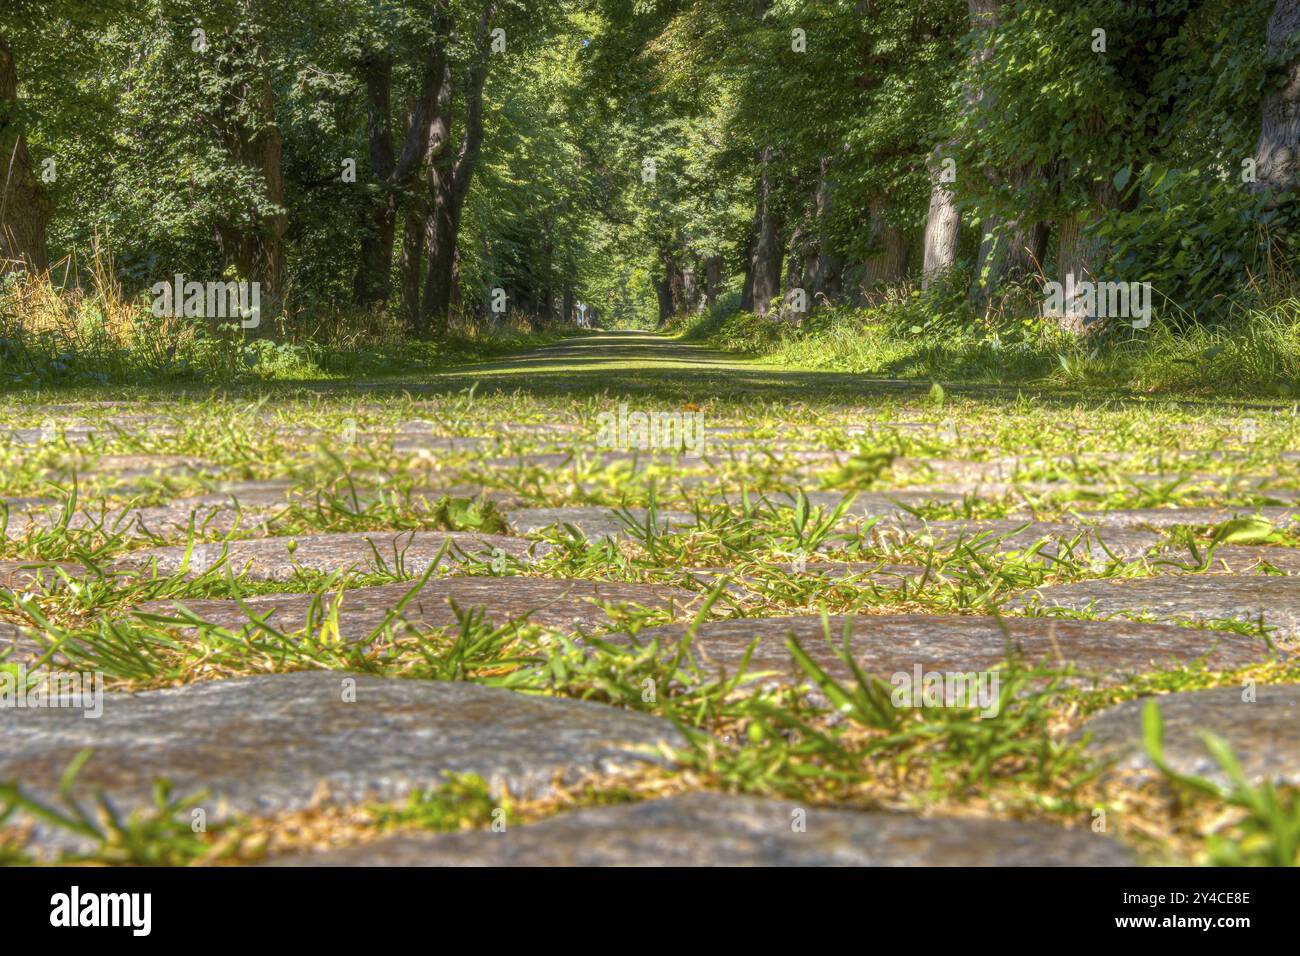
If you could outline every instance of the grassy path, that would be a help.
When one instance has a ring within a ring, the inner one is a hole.
[[[719,352],[653,332],[617,331],[578,337],[490,363],[449,370],[433,378],[434,387],[458,388],[475,381],[482,390],[523,389],[539,395],[580,395],[607,392],[692,401],[741,395],[769,401],[798,400],[813,401],[842,400],[874,394],[925,391],[929,384],[878,379],[872,380],[853,374],[811,372],[765,366],[754,360]]]

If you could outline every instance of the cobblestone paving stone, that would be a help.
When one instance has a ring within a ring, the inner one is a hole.
[[[1104,616],[1123,615],[1150,615],[1159,620],[1209,622],[1227,620],[1250,622],[1261,620],[1282,638],[1293,641],[1300,636],[1300,581],[1287,576],[1233,575],[1192,576],[1180,575],[1146,579],[1097,581],[1044,587],[1016,600],[1012,606],[1035,606],[1042,609],[1058,608]]]
[[[164,505],[139,507],[95,506],[84,507],[69,515],[66,524],[73,529],[101,529],[106,533],[137,539],[171,536],[189,531],[191,524],[201,533],[208,535],[226,535],[239,528],[252,529],[265,522],[269,516],[267,510],[256,506],[242,507],[221,496],[205,497],[195,499],[180,499]],[[19,537],[31,531],[48,530],[64,523],[64,515],[57,505],[27,511],[15,516],[6,529],[9,537]]]
[[[1164,756],[1176,772],[1208,778],[1227,786],[1230,780],[1206,748],[1200,734],[1210,732],[1229,742],[1247,778],[1254,782],[1300,784],[1300,684],[1252,688],[1226,687],[1169,694],[1157,699],[1165,729]],[[1101,757],[1114,761],[1114,769],[1154,775],[1154,767],[1143,746],[1143,714],[1145,699],[1120,704],[1091,718],[1081,731],[1090,734],[1090,748]]]
[[[759,567],[756,571],[774,571],[801,578],[816,577],[830,582],[843,583],[869,588],[899,588],[909,584],[913,585],[944,577],[941,572],[914,566],[886,564],[879,562],[832,562],[795,564],[788,561]],[[783,579],[755,573],[738,575],[732,567],[692,568],[687,573],[706,587],[711,587],[724,577],[731,578],[734,583],[742,587],[759,588],[777,583]]]
[[[704,624],[695,628],[691,652],[703,666],[734,672],[744,656],[757,641],[751,661],[753,671],[774,671],[787,683],[802,675],[785,646],[792,635],[817,663],[838,679],[852,679],[851,670],[841,657],[846,624],[852,657],[864,671],[886,680],[898,672],[986,672],[1005,662],[1012,651],[1030,666],[1043,661],[1073,665],[1079,672],[1112,684],[1131,674],[1203,657],[1216,668],[1241,667],[1270,657],[1265,641],[1242,635],[1121,621],[1097,622],[1034,618],[945,617],[928,615],[829,617],[829,641],[821,618],[811,616],[738,620]],[[643,643],[657,639],[672,648],[688,630],[683,625],[642,630],[635,639]]]
[[[499,834],[487,832],[442,835],[400,834],[360,847],[277,860],[276,864],[304,866],[1079,866],[1127,866],[1132,862],[1129,853],[1110,839],[1033,824],[973,819],[926,819],[897,814],[808,809],[792,802],[706,793],[695,793],[622,806],[597,808],[568,813]],[[806,830],[794,833],[790,822],[801,814]]]
[[[0,560],[0,586],[14,591],[44,591],[61,583],[59,571],[71,578],[81,577],[87,570],[82,566],[72,562],[57,562]]]
[[[1088,516],[1089,520],[1102,527],[1135,527],[1158,530],[1179,526],[1209,527],[1218,525],[1238,517],[1258,516],[1277,527],[1286,527],[1295,523],[1300,517],[1300,512],[1280,507],[1242,508],[1218,508],[1182,507],[1100,511]]]
[[[458,619],[450,601],[465,613],[481,609],[495,625],[526,617],[528,622],[564,631],[608,627],[611,620],[600,604],[633,605],[671,611],[687,611],[698,603],[698,594],[668,586],[531,578],[450,577],[428,579],[409,600],[419,581],[345,590],[338,600],[338,632],[345,641],[363,640],[400,613],[400,621],[425,629],[457,625]],[[250,623],[250,614],[285,632],[306,626],[317,594],[274,594],[234,600],[196,600],[148,602],[137,607],[142,613],[167,614],[179,604],[209,624],[237,631]],[[328,595],[322,601],[326,611],[335,608],[335,599]]]
[[[83,799],[98,788],[124,813],[148,805],[155,776],[164,775],[183,792],[209,791],[202,804],[214,820],[233,812],[264,813],[309,807],[326,787],[330,799],[346,804],[398,798],[416,789],[436,785],[445,773],[474,773],[517,796],[542,794],[589,771],[609,771],[649,761],[664,763],[660,745],[681,745],[682,737],[668,721],[584,702],[538,698],[462,682],[400,681],[344,673],[308,672],[208,682],[134,695],[104,695],[99,719],[85,719],[82,709],[0,710],[0,779],[20,778],[35,794],[54,795],[65,766],[84,748],[94,752],[72,792]],[[56,840],[58,835],[42,831],[41,839]]]

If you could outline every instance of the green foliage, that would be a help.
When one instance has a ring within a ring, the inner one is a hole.
[[[1151,283],[1158,299],[1175,304],[1183,316],[1208,319],[1228,313],[1237,302],[1261,299],[1259,286],[1248,287],[1245,280],[1275,276],[1298,258],[1293,233],[1279,228],[1287,223],[1288,209],[1263,210],[1259,199],[1244,191],[1239,178],[1240,168],[1224,168],[1176,170],[1147,168],[1139,174],[1138,187],[1145,201],[1132,212],[1113,211],[1094,227],[1096,234],[1110,245],[1112,273]]]
[[[1265,209],[1240,175],[1257,139],[1262,95],[1280,86],[1284,63],[1265,61],[1264,29],[1274,0],[1003,0],[991,20],[976,22],[963,0],[770,0],[566,0],[553,4],[500,0],[492,6],[506,45],[487,56],[483,145],[454,240],[460,334],[497,326],[491,290],[504,289],[512,312],[543,328],[569,303],[586,302],[609,322],[646,328],[708,302],[718,340],[763,350],[786,338],[717,309],[754,274],[759,222],[773,226],[766,257],[781,275],[781,297],[803,288],[815,322],[843,329],[835,309],[889,303],[891,320],[938,336],[940,323],[967,332],[987,304],[968,302],[975,276],[991,283],[995,308],[1033,314],[1043,280],[1072,271],[1148,283],[1181,325],[1221,320],[1238,307],[1270,308],[1300,259],[1294,202]],[[59,284],[89,288],[103,249],[128,297],[173,274],[210,278],[272,272],[270,312],[322,339],[316,318],[361,306],[398,322],[401,282],[422,286],[421,268],[402,265],[401,246],[420,254],[433,180],[449,172],[469,142],[466,88],[485,0],[279,0],[149,0],[141,5],[60,0],[36,10],[25,0],[2,28],[18,65],[19,99],[0,108],[14,117],[37,164],[52,159],[58,174],[40,187],[55,209],[48,231]],[[943,301],[906,302],[919,262],[938,162],[949,161],[959,221],[958,259],[929,291],[947,290]],[[452,92],[424,146],[429,161],[401,183],[385,178],[381,128],[398,154],[438,50],[444,52]],[[1012,225],[1037,228],[1032,265],[1004,278],[982,240],[1018,236]],[[386,268],[360,261],[375,209],[390,209],[395,239]],[[251,360],[263,368],[348,365],[345,355],[274,354],[258,345]],[[1031,347],[1039,331],[1000,329],[990,349]],[[368,87],[377,63],[391,80],[381,108]],[[384,278],[393,292],[378,305],[358,291]],[[57,378],[78,364],[59,360],[39,380]],[[280,249],[283,269],[261,268]]]
[[[86,859],[117,865],[160,866],[186,865],[202,858],[217,858],[231,851],[234,847],[219,847],[215,840],[228,825],[214,822],[210,835],[206,826],[195,829],[191,813],[203,802],[206,794],[201,793],[182,798],[173,797],[169,783],[161,780],[154,784],[152,807],[123,817],[101,793],[95,796],[95,810],[88,809],[73,794],[75,779],[92,756],[92,751],[84,750],[69,765],[62,778],[56,804],[29,795],[16,781],[0,782],[0,825],[21,811],[46,826],[78,839],[86,845],[86,849],[64,854],[60,861],[66,863]],[[18,854],[11,862],[30,862]]]

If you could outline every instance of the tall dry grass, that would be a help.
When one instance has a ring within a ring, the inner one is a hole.
[[[128,298],[116,278],[111,257],[96,242],[85,285],[63,287],[54,277],[60,270],[66,278],[76,265],[67,259],[43,274],[11,273],[0,278],[0,372],[21,376],[64,373],[75,368],[97,370],[98,377],[113,376],[134,368],[146,373],[157,373],[175,365],[179,357],[193,351],[199,332],[193,322],[179,317],[154,317],[145,298]]]

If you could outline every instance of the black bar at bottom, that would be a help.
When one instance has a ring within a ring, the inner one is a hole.
[[[1260,928],[1277,932],[1294,920],[1297,881],[1293,871],[1218,869],[1055,869],[701,870],[277,869],[271,867],[184,869],[14,868],[0,871],[6,945],[12,953],[28,936],[79,937],[123,942],[209,943],[227,938],[257,943],[259,949],[282,940],[299,947],[318,943],[333,948],[352,940],[365,945],[417,933],[434,946],[470,934],[481,944],[570,940],[568,945],[642,941],[660,950],[697,949],[712,936],[732,950],[749,941],[769,947],[784,933],[798,934],[808,945],[849,933],[867,942],[924,938],[935,932],[957,939],[995,939],[1040,929],[1051,934],[1038,939],[1085,940],[1100,937],[1185,938],[1191,934],[1227,943]]]

